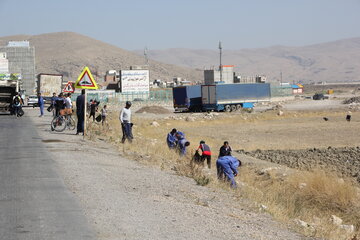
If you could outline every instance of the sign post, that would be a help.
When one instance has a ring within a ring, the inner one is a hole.
[[[85,67],[79,76],[74,86],[75,88],[84,89],[85,93],[84,100],[84,130],[83,134],[85,139],[86,131],[86,121],[87,101],[87,96],[86,89],[98,89],[98,88],[97,84],[92,75],[89,68],[87,67]]]

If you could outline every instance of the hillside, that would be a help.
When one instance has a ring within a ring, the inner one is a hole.
[[[353,38],[331,42],[299,47],[295,47],[275,46],[267,48],[256,49],[226,50],[226,43],[223,44],[223,64],[229,65],[230,64],[235,65],[235,70],[240,74],[247,76],[262,74],[266,75],[270,81],[280,81],[280,72],[282,72],[283,82],[304,82],[304,83],[325,81],[329,82],[360,81],[360,38]],[[197,68],[203,69],[219,65],[219,53],[217,49],[211,50],[175,49],[168,49],[164,50],[149,50],[149,57],[155,60],[186,67]]]
[[[100,81],[107,70],[113,69],[118,70],[122,69],[127,69],[132,65],[144,65],[144,58],[140,55],[134,53],[100,41],[72,32],[61,32],[57,33],[53,33],[30,36],[26,35],[19,35],[0,38],[0,45],[6,45],[9,40],[29,40],[31,46],[35,46],[36,66],[36,73],[46,73],[63,74],[65,79],[75,81],[80,73],[84,66],[89,66],[92,72]],[[158,78],[169,81],[174,77],[182,77],[192,81],[197,81],[202,80],[202,72],[186,67],[181,67],[150,60],[151,79],[156,79]]]

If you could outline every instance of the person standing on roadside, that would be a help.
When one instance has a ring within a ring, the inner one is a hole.
[[[40,109],[40,116],[38,117],[43,117],[44,115],[44,100],[42,96],[41,97],[41,93],[38,93],[38,105]]]
[[[52,97],[51,98],[51,104],[53,115],[54,117],[55,115],[55,106],[56,102],[55,102],[57,98],[56,93],[54,92]]]
[[[219,153],[219,157],[226,156],[231,156],[232,149],[231,148],[229,145],[228,141],[225,141],[223,145],[220,149]]]
[[[102,125],[103,127],[105,120],[106,122],[107,112],[107,105],[103,105],[105,106],[101,109],[101,113]]]
[[[63,93],[60,93],[56,99],[55,100],[55,116],[59,116],[60,113],[60,109],[61,110],[65,108],[65,102],[63,97]]]
[[[71,93],[68,93],[65,99],[65,108],[68,109],[72,109],[72,108]]]
[[[91,100],[90,107],[90,113],[89,118],[93,117],[93,123],[95,120],[95,116],[97,109],[97,104],[96,100]]]
[[[121,123],[123,136],[122,137],[122,141],[120,142],[124,143],[127,138],[130,143],[131,143],[133,138],[132,131],[132,126],[133,124],[131,122],[131,112],[130,108],[131,106],[131,102],[129,101],[127,101],[125,106],[120,113],[119,119]]]
[[[77,131],[76,135],[77,135],[82,132],[84,135],[84,115],[85,97],[85,89],[82,89],[81,93],[82,94],[78,96],[76,100],[76,112],[78,120],[77,127]]]
[[[21,107],[23,103],[22,98],[21,98],[19,93],[16,93],[15,96],[14,96],[12,101],[13,105],[12,105],[15,116],[18,117],[20,116],[19,113],[21,109]]]

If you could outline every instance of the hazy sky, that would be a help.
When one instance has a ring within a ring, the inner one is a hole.
[[[80,33],[128,50],[142,49],[146,46],[150,49],[180,48],[207,49],[217,49],[219,39],[225,49],[234,49],[266,47],[276,45],[299,46],[336,40],[345,38],[360,37],[360,0],[222,0],[97,0],[0,0],[0,9],[1,21],[0,36],[23,34],[33,35],[52,32],[69,31]]]

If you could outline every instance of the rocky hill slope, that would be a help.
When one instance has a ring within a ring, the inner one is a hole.
[[[226,43],[223,43],[223,64],[230,65],[235,65],[235,69],[239,74],[247,76],[260,75],[262,74],[267,75],[270,81],[280,81],[280,72],[282,72],[282,78],[283,82],[301,82],[305,83],[322,81],[331,82],[360,81],[360,70],[359,66],[360,58],[360,38],[353,38],[338,41],[300,47],[275,46],[266,48],[254,49],[230,50],[226,49]],[[219,65],[219,53],[215,45],[213,50],[178,49],[152,50],[149,51],[149,57],[155,60],[169,63],[177,65],[201,69]]]
[[[36,73],[44,73],[63,74],[66,81],[67,80],[75,81],[80,73],[84,66],[89,66],[93,74],[100,82],[106,71],[112,69],[116,70],[123,69],[127,69],[132,65],[144,65],[144,57],[137,54],[97,40],[72,32],[61,32],[57,33],[53,33],[30,36],[26,35],[9,36],[0,38],[0,45],[6,45],[9,40],[29,40],[31,46],[35,46],[36,64]],[[151,79],[155,79],[159,78],[168,81],[175,77],[182,77],[192,81],[197,81],[202,80],[203,72],[186,67],[181,67],[150,60]]]

